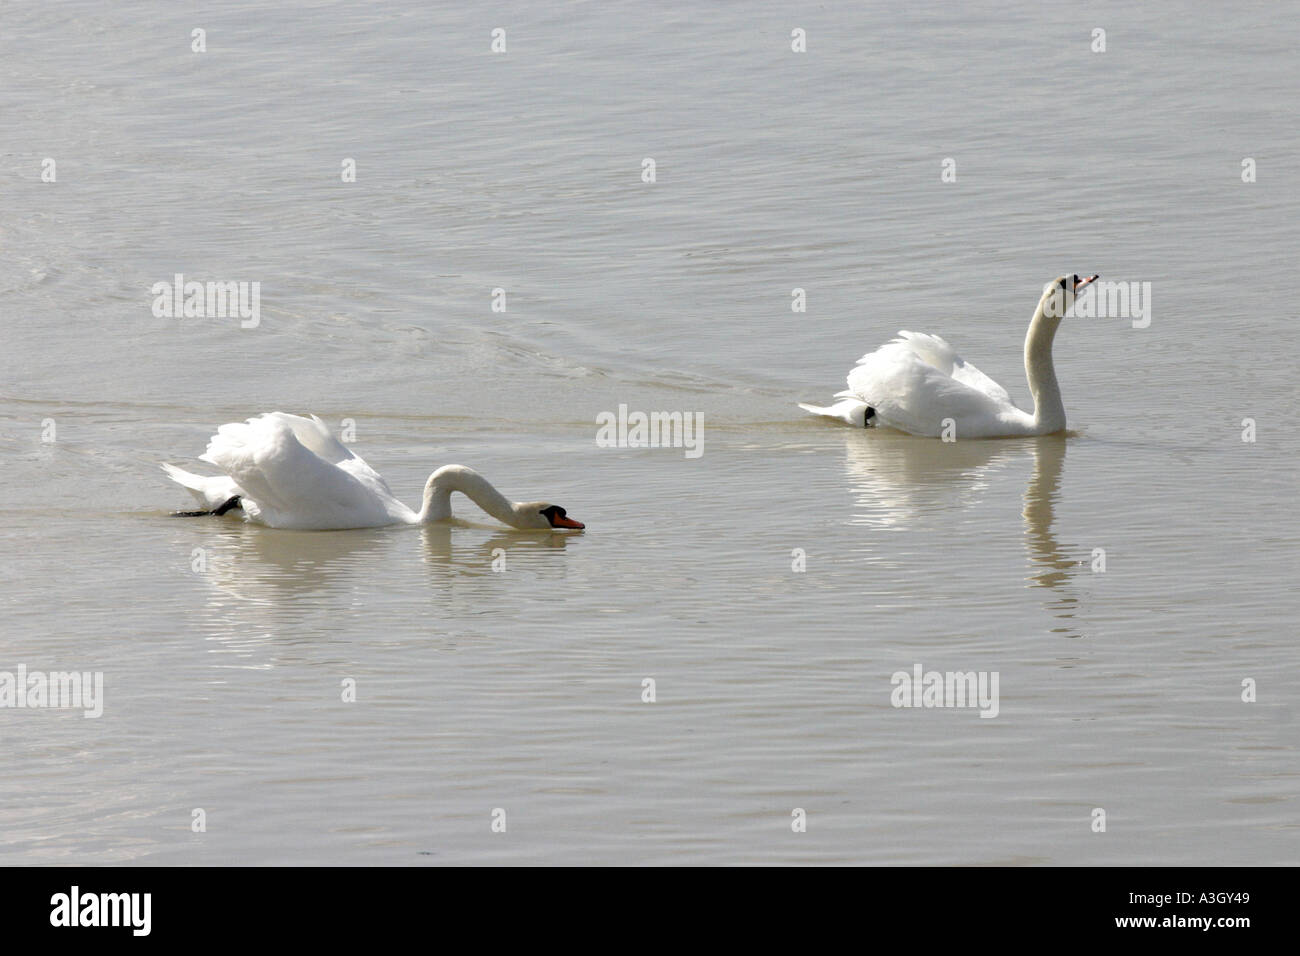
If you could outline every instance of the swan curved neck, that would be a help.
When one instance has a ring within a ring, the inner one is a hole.
[[[1061,319],[1044,314],[1048,297],[1043,298],[1031,321],[1024,345],[1024,361],[1028,382],[1034,401],[1034,423],[1036,434],[1048,434],[1063,430],[1066,425],[1065,410],[1052,358],[1052,345]]]
[[[520,526],[515,505],[494,488],[483,476],[468,467],[457,465],[449,465],[440,468],[431,475],[425,486],[423,504],[418,516],[419,523],[427,523],[446,519],[452,516],[450,499],[453,492],[460,492],[468,497],[485,512],[500,521],[513,527]]]

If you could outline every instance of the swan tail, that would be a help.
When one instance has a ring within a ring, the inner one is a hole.
[[[855,397],[845,397],[843,392],[836,396],[840,400],[828,407],[817,406],[805,403],[798,403],[799,407],[813,414],[825,417],[840,419],[855,427],[870,427],[874,424],[875,412],[868,404]]]
[[[203,502],[202,488],[204,483],[207,479],[163,462],[160,467],[169,478],[187,489]]]
[[[194,474],[163,462],[160,467],[168,477],[188,490],[200,504],[209,510],[218,508],[240,493],[234,481],[226,476],[207,477]]]

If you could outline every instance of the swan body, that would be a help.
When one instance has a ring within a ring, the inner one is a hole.
[[[200,459],[218,467],[224,474],[209,477],[193,474],[168,464],[161,465],[167,475],[191,492],[204,509],[187,515],[239,513],[248,521],[272,527],[305,530],[332,530],[442,521],[452,517],[451,494],[458,491],[475,501],[485,512],[517,530],[585,527],[568,516],[563,508],[546,502],[510,502],[475,470],[455,464],[435,470],[426,483],[421,510],[417,512],[394,497],[386,481],[363,460],[335,438],[321,419],[274,412],[219,427]]]
[[[800,403],[800,407],[814,414],[841,419],[857,427],[888,426],[917,436],[934,437],[950,434],[959,439],[1045,435],[1064,430],[1067,421],[1050,351],[1056,331],[1078,292],[1098,276],[1083,277],[1058,277],[1046,285],[1025,338],[1024,359],[1029,386],[1035,402],[1032,414],[1016,405],[1005,388],[961,357],[949,343],[938,335],[901,331],[898,338],[863,356],[847,377],[848,388],[833,396],[838,400],[828,407]]]

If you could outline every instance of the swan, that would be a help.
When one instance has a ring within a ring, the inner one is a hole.
[[[1081,278],[1077,275],[1059,277],[1046,284],[1025,338],[1024,363],[1035,409],[1032,413],[1022,410],[1011,399],[1006,389],[960,357],[948,342],[937,335],[900,331],[899,337],[862,357],[846,377],[849,388],[833,396],[839,400],[827,408],[799,402],[799,407],[817,415],[841,419],[856,427],[886,426],[918,436],[939,437],[951,419],[955,438],[988,438],[1044,435],[1063,431],[1067,421],[1051,355],[1054,335],[1078,293],[1099,276]]]
[[[565,508],[544,501],[512,503],[475,470],[459,465],[446,465],[433,472],[425,485],[422,508],[417,513],[395,498],[382,476],[336,439],[321,419],[273,412],[219,427],[200,459],[217,466],[224,474],[210,477],[193,474],[164,462],[163,472],[192,493],[204,510],[176,513],[181,516],[241,514],[246,521],[277,528],[305,530],[337,530],[403,524],[423,524],[452,518],[451,495],[457,491],[472,499],[485,513],[519,530],[584,529],[584,524],[568,517]]]

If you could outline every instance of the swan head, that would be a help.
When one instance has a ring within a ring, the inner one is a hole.
[[[1073,306],[1076,298],[1086,286],[1099,278],[1097,274],[1082,277],[1076,273],[1066,276],[1059,276],[1045,285],[1039,304],[1042,314],[1050,318],[1062,319]]]
[[[517,527],[524,529],[585,529],[585,524],[567,516],[566,508],[547,502],[541,501],[520,503],[514,507],[518,521]]]
[[[518,530],[581,529],[585,527],[582,523],[568,517],[565,508],[546,501],[516,502],[507,499],[479,473],[462,465],[445,465],[430,475],[425,487],[423,508],[416,518],[421,522],[441,521],[452,517],[450,498],[453,492],[458,492],[468,497],[483,510],[496,519]]]

